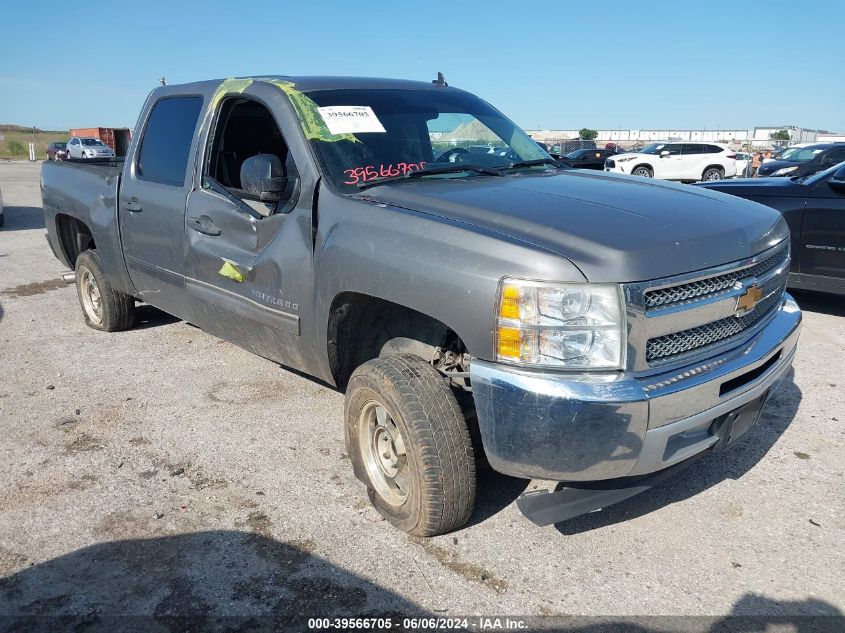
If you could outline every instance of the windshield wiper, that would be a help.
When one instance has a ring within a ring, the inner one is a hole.
[[[367,188],[380,185],[384,183],[422,177],[430,175],[457,173],[468,171],[478,174],[497,176],[502,176],[504,175],[500,170],[473,165],[457,164],[452,164],[448,165],[438,166],[414,171],[410,171],[403,175],[383,177],[356,184],[362,190]]]
[[[501,169],[512,169],[535,166],[542,165],[551,165],[559,168],[563,166],[562,163],[551,158],[542,158],[510,163],[501,166]]]

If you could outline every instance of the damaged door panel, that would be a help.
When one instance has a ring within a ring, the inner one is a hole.
[[[274,115],[255,93],[257,86],[248,86],[235,92],[218,95],[216,109],[201,142],[201,186],[193,189],[187,199],[187,251],[185,278],[195,322],[205,330],[279,362],[288,362],[296,355],[300,330],[299,300],[284,295],[287,278],[301,273],[299,265],[288,270],[279,263],[277,242],[292,242],[293,251],[305,261],[309,260],[310,244],[302,242],[288,224],[299,198],[299,178],[295,162]]]

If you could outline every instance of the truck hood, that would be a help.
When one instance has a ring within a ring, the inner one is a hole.
[[[808,195],[808,186],[788,178],[778,177],[771,178],[746,178],[696,183],[695,186],[743,197],[800,197]]]
[[[445,218],[502,234],[564,256],[577,266],[588,280],[596,282],[623,282],[642,281],[695,271],[752,256],[788,237],[788,227],[776,210],[740,198],[678,184],[585,171],[569,170],[518,174],[501,177],[475,177],[405,181],[374,187],[361,195],[366,199]]]

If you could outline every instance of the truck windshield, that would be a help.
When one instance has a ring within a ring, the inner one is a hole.
[[[343,193],[358,193],[359,184],[437,167],[465,165],[490,169],[528,161],[546,159],[551,162],[550,156],[516,125],[484,101],[468,93],[447,89],[428,90],[398,89],[355,89],[310,91],[304,94],[316,110],[302,125],[327,178]],[[436,178],[464,178],[478,175],[479,171],[437,172]]]

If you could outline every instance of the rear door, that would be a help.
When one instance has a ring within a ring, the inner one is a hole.
[[[166,312],[190,320],[190,304],[184,289],[185,231],[185,204],[193,179],[193,158],[196,150],[196,130],[203,103],[202,95],[166,95],[152,104],[132,159],[124,167],[118,209],[124,255],[130,277],[141,298]]]
[[[685,180],[700,180],[708,158],[707,149],[708,146],[700,143],[689,143],[683,145],[681,165],[681,178]]]

